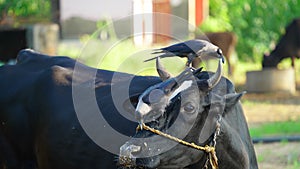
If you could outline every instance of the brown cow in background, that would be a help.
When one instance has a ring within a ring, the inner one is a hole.
[[[228,74],[231,75],[233,74],[234,70],[234,64],[233,66],[230,62],[230,57],[235,49],[235,48],[237,41],[237,36],[232,32],[216,32],[212,33],[205,33],[205,35],[200,35],[195,37],[198,39],[201,39],[208,40],[215,45],[221,48],[222,51],[226,59],[228,66]],[[199,67],[199,62],[200,64],[201,60],[197,58],[198,59],[195,59],[192,65],[194,66],[192,67]]]

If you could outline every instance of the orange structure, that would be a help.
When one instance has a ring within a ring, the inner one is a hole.
[[[150,44],[147,42],[157,43],[161,43],[165,44],[172,40],[172,30],[175,25],[172,25],[172,18],[173,14],[176,9],[171,5],[171,0],[134,0],[134,14],[144,15],[146,17],[141,17],[134,22],[135,30],[136,35],[143,35],[152,32],[152,36],[150,37],[143,36],[138,38],[141,39],[134,41],[142,43],[141,45]],[[184,14],[189,17],[183,19],[188,19],[189,26],[189,30],[184,30],[192,32],[196,30],[194,29],[199,26],[203,21],[208,14],[208,4],[209,0],[181,0],[186,3],[181,3],[184,7],[186,13]],[[145,15],[150,12],[151,17]],[[149,31],[144,31],[147,29]],[[146,2],[148,3],[146,6]]]
[[[168,43],[171,38],[171,18],[169,14],[171,14],[171,9],[170,0],[153,0],[153,28],[154,32],[153,39],[153,43]]]
[[[196,26],[199,26],[203,21],[208,14],[208,0],[196,0],[195,5],[196,11],[195,9],[196,21],[195,19]]]

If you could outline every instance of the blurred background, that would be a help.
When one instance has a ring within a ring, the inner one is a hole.
[[[204,38],[221,47],[227,59],[224,75],[234,82],[238,92],[245,90],[249,92],[243,97],[242,101],[253,138],[278,138],[279,142],[267,145],[263,144],[256,144],[257,154],[261,168],[300,168],[300,152],[298,142],[290,142],[289,137],[297,138],[300,134],[300,60],[296,58],[300,56],[300,0],[281,1],[265,0],[137,0],[7,0],[0,0],[0,64],[13,64],[19,50],[25,48],[32,48],[40,52],[50,55],[63,55],[71,57],[93,67],[142,75],[156,75],[154,62],[142,62],[151,57],[152,49],[166,46],[181,41],[198,38]],[[262,66],[264,55],[270,55],[275,48],[282,49],[278,42],[284,41],[289,50],[294,52],[295,57],[281,52],[280,58],[286,57],[273,67],[271,73],[264,70]],[[184,69],[185,59],[174,58],[162,59],[168,70],[175,75]],[[207,70],[215,71],[217,61],[209,60],[199,63]],[[278,88],[272,86],[277,83],[286,85]],[[275,145],[279,149],[271,151]],[[286,75],[282,70],[288,70]],[[292,36],[287,36],[289,31]]]

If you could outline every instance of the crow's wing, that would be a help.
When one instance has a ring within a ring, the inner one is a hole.
[[[200,50],[206,46],[209,42],[202,40],[190,40],[183,42],[179,43],[166,47],[158,49],[154,49],[156,50],[151,54],[161,54],[161,55],[156,57],[145,60],[145,62],[156,59],[158,57],[164,58],[165,57],[179,56],[180,57],[187,57],[188,54],[195,54]]]
[[[184,41],[183,43],[179,43],[163,48],[160,49],[163,51],[165,51],[173,53],[185,53],[185,54],[189,53],[193,53],[192,47],[191,49]]]
[[[160,49],[156,49],[152,54],[162,54],[159,56],[157,56],[162,58],[167,57],[177,56],[182,57],[188,57],[186,56],[190,53],[194,53],[192,49],[188,47],[185,43],[180,43],[176,44],[166,47]],[[154,57],[152,60],[155,59]],[[160,51],[157,51],[158,50]]]
[[[175,54],[175,53],[168,52],[164,51],[166,52],[162,51],[158,51],[160,52],[151,53],[154,54],[164,53],[160,55],[146,60],[143,61],[146,62],[156,59],[158,57],[163,58],[167,57],[180,56]]]
[[[210,44],[208,41],[196,39],[194,40],[190,40],[185,42],[185,45],[190,49],[194,52],[192,53],[198,53],[198,51],[202,50],[202,49]]]
[[[166,47],[158,49],[156,49],[161,51],[152,52],[154,53],[152,54],[163,53],[169,52],[174,53],[195,53],[205,47],[209,42],[203,40],[199,40],[197,39],[195,40],[190,40],[183,42],[179,43]]]

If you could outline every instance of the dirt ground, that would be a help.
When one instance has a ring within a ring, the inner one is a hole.
[[[242,102],[245,113],[249,126],[258,125],[265,122],[277,121],[300,120],[300,91],[298,91],[294,94],[281,93],[273,94],[254,94],[248,93],[243,97]],[[300,142],[283,142],[281,143],[259,144],[254,144],[260,169],[300,169]]]
[[[292,94],[286,93],[254,94],[248,93],[242,98],[242,102],[246,117],[249,124],[255,124],[264,122],[285,121],[292,120],[296,120],[300,119],[300,91],[295,92],[297,93]]]
[[[300,142],[283,142],[281,143],[261,144],[255,144],[255,149],[259,166],[260,169],[299,169],[300,167]]]

